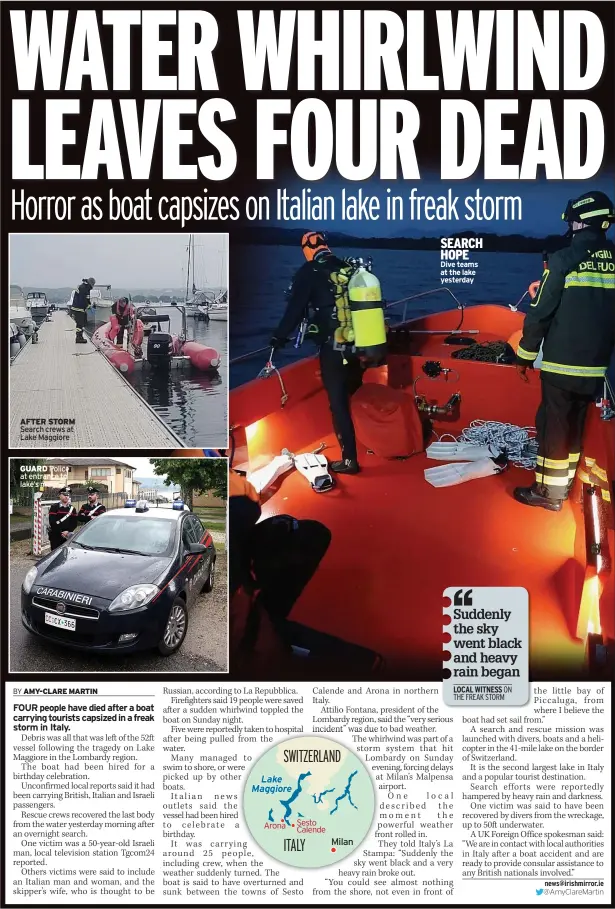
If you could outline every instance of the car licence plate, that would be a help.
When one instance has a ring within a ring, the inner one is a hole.
[[[66,630],[74,631],[76,628],[76,620],[72,618],[53,614],[46,612],[45,615],[45,624],[46,624]]]

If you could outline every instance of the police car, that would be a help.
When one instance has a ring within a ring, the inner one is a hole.
[[[128,503],[128,507],[107,511],[74,533],[66,544],[45,557],[28,571],[22,586],[22,622],[30,632],[54,642],[74,648],[92,651],[126,652],[155,648],[166,657],[181,648],[187,632],[189,609],[202,591],[210,592],[214,585],[216,553],[212,538],[199,519],[183,505],[157,508],[141,501]]]

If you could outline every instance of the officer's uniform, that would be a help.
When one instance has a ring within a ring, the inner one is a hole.
[[[352,353],[350,348],[334,349],[333,334],[338,323],[335,317],[335,286],[329,277],[346,264],[335,255],[329,254],[307,262],[298,270],[289,290],[289,300],[286,311],[275,332],[275,339],[287,338],[306,316],[312,321],[307,336],[318,343],[322,380],[327,393],[335,431],[341,446],[343,460],[357,461],[356,439],[350,408],[350,398],[362,384],[363,368],[358,357]]]
[[[76,335],[75,339],[76,343],[86,343],[83,332],[87,322],[87,311],[91,304],[90,295],[92,285],[88,281],[84,279],[75,294],[71,306],[71,310],[76,326]]]
[[[69,503],[65,504],[59,501],[51,505],[49,513],[49,538],[52,552],[67,541],[61,534],[66,531],[71,532],[76,529],[78,521],[76,507]],[[66,487],[59,491],[63,494],[70,495],[70,490]]]
[[[515,490],[515,497],[527,504],[544,504],[538,500],[526,501],[536,495],[544,498],[558,509],[569,492],[579,463],[587,406],[599,393],[615,344],[615,248],[598,225],[575,231],[569,248],[557,252],[551,256],[536,297],[524,322],[523,334],[517,352],[517,364],[528,366],[536,360],[542,342],[543,347],[541,369],[542,398],[536,417],[536,425],[539,450],[533,493],[524,489]],[[589,192],[584,211],[607,212],[592,197],[603,195]],[[575,213],[573,217],[583,223],[583,209]]]
[[[88,523],[95,517],[105,513],[106,509],[102,502],[98,501],[91,503],[88,501],[82,505],[77,517],[79,524]],[[88,494],[91,495],[98,492],[98,490],[92,487],[88,487]]]

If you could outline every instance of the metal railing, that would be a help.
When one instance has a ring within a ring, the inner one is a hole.
[[[406,321],[408,303],[414,300],[439,293],[447,293],[453,300],[458,308],[463,314],[465,306],[448,287],[438,287],[428,291],[416,293],[384,305],[385,312],[403,303],[404,307],[400,322]],[[234,358],[229,361],[229,365],[234,365],[271,350],[270,345],[265,346],[254,350]],[[444,333],[448,334],[451,332],[447,331]]]
[[[407,307],[409,302],[425,297],[441,293],[447,293],[453,300],[460,311],[464,310],[465,306],[448,287],[442,286],[423,292],[419,292],[390,303],[385,303],[384,309],[386,311],[403,303],[404,307],[401,317],[401,323],[405,322],[407,317]]]

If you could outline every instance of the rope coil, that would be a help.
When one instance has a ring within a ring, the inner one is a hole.
[[[451,356],[454,358],[484,362],[500,363],[511,364],[515,362],[516,356],[512,347],[506,341],[493,341],[491,342],[476,343],[464,348],[452,352]]]
[[[456,441],[482,446],[488,445],[505,454],[511,464],[524,469],[535,470],[538,451],[538,442],[536,438],[536,429],[530,426],[520,427],[513,424],[494,421],[474,420],[458,437],[448,434],[442,435],[438,441],[443,441],[447,435]]]

